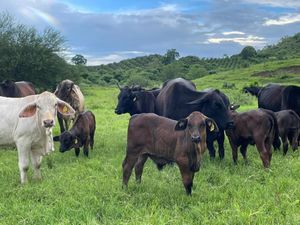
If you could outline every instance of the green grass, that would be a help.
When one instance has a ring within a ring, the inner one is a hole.
[[[270,170],[263,169],[257,150],[253,147],[248,148],[249,164],[245,164],[239,154],[239,164],[234,167],[231,157],[231,148],[226,140],[225,147],[225,160],[221,162],[217,158],[214,162],[209,160],[208,151],[205,155],[202,168],[195,176],[193,193],[192,197],[186,196],[177,165],[167,167],[160,173],[151,161],[147,161],[141,184],[136,184],[132,174],[127,191],[121,188],[122,178],[121,166],[125,153],[127,127],[129,115],[115,115],[114,111],[118,90],[111,88],[95,87],[84,89],[87,108],[93,111],[96,116],[97,126],[94,150],[90,152],[90,158],[85,158],[82,153],[76,159],[74,150],[63,154],[56,150],[53,154],[44,158],[42,166],[43,180],[39,182],[30,179],[28,184],[23,186],[19,184],[19,175],[17,163],[17,152],[10,148],[2,148],[0,152],[0,224],[133,224],[288,224],[300,224],[300,151],[293,152],[289,150],[287,156],[283,157],[281,152],[274,152]],[[285,62],[280,64],[258,65],[249,69],[232,71],[209,76],[196,80],[197,88],[217,87],[224,91],[232,101],[243,104],[241,110],[246,110],[256,107],[256,99],[241,92],[243,86],[257,81],[261,84],[276,81],[277,77],[267,78],[259,78],[249,76],[255,71],[266,70],[293,64],[300,64],[300,60]],[[221,89],[224,81],[235,83],[237,89]],[[286,83],[299,83],[299,76],[290,75],[292,79],[282,80]],[[32,177],[31,169],[28,177]],[[58,133],[57,126],[54,133]]]

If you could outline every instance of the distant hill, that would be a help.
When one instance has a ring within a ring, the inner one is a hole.
[[[201,58],[194,56],[188,56],[179,58],[179,53],[174,49],[169,50],[165,55],[156,54],[128,59],[122,61],[118,63],[113,63],[105,65],[95,66],[87,66],[86,69],[82,76],[86,83],[102,85],[108,85],[118,83],[130,85],[133,84],[140,84],[144,86],[152,86],[165,80],[177,77],[183,77],[189,79],[194,79],[208,75],[218,73],[224,71],[246,68],[252,65],[278,60],[282,60],[296,58],[300,58],[300,33],[298,33],[291,37],[283,37],[277,44],[267,46],[260,50],[256,50],[250,46],[245,47],[240,53],[230,56],[225,56],[221,58]]]

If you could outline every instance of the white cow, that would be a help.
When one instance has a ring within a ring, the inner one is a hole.
[[[57,98],[53,93],[47,92],[43,92],[43,93],[22,98],[12,98],[0,97],[0,116],[1,120],[0,125],[0,145],[14,145],[18,148],[19,166],[21,179],[21,183],[27,183],[27,172],[29,168],[30,156],[34,172],[34,174],[37,179],[41,179],[40,164],[41,164],[42,156],[49,153],[54,150],[52,136],[52,129],[55,124],[55,118],[58,111],[65,115],[73,115],[75,112],[73,108],[67,103]]]

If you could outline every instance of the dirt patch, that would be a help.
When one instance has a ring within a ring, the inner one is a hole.
[[[255,76],[270,77],[279,75],[288,74],[300,74],[300,66],[289,66],[291,67],[286,67],[280,68],[276,70],[272,71],[263,71],[251,74],[253,75],[251,76]]]

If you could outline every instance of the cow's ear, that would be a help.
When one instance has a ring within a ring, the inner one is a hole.
[[[175,127],[176,132],[177,131],[181,130],[185,130],[187,126],[188,120],[189,119],[182,119],[178,121]]]
[[[60,135],[56,136],[54,136],[53,139],[53,141],[57,142],[60,141]]]
[[[31,117],[35,115],[37,107],[36,103],[32,103],[26,106],[22,110],[19,114],[19,117],[22,118]]]
[[[61,113],[63,115],[67,116],[71,116],[75,114],[75,110],[67,103],[59,99],[58,100],[58,109],[59,113]]]
[[[206,124],[207,127],[210,132],[217,132],[219,131],[218,127],[216,123],[213,119],[209,118],[208,118],[205,120]]]

